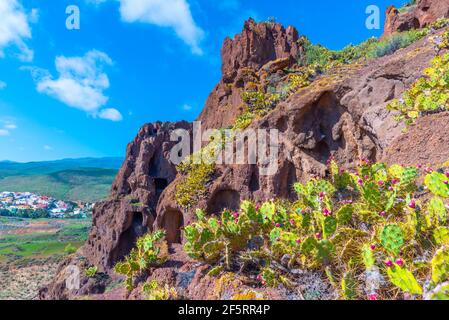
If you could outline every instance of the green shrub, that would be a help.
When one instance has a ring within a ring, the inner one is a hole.
[[[435,57],[432,61],[432,67],[425,70],[425,76],[417,80],[408,90],[404,92],[402,99],[396,99],[392,101],[387,105],[387,109],[392,110],[399,111],[399,114],[396,118],[397,121],[404,121],[408,125],[412,124],[421,116],[427,113],[443,111],[448,109],[449,101],[449,53],[444,55]]]
[[[160,265],[164,263],[168,256],[168,247],[165,238],[165,232],[160,230],[155,232],[147,234],[136,241],[136,246],[122,262],[118,262],[114,267],[114,271],[119,274],[127,276],[126,283],[127,289],[131,291],[133,288],[133,283],[135,276],[136,276],[152,267]]]
[[[98,271],[98,268],[95,266],[94,266],[87,268],[85,271],[85,273],[87,277],[91,278],[95,277]]]
[[[64,252],[65,253],[69,255],[75,253],[77,250],[75,246],[74,246],[70,243],[65,247]]]

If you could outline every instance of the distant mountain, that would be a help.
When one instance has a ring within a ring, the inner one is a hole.
[[[0,161],[0,191],[26,192],[25,191],[33,192],[54,197],[58,199],[77,201],[94,202],[105,199],[109,192],[112,183],[123,161],[123,158],[115,157],[109,157],[107,158],[94,158],[66,159],[53,161],[22,163],[7,161]]]
[[[0,179],[10,176],[22,175],[34,175],[47,174],[60,171],[82,168],[114,169],[118,170],[123,162],[123,158],[119,157],[106,157],[104,158],[90,158],[66,159],[51,161],[21,163],[9,161],[0,161]]]

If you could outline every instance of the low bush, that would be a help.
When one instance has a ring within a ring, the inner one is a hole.
[[[118,262],[114,267],[114,271],[119,274],[127,276],[126,283],[126,288],[131,291],[134,287],[134,281],[135,277],[148,270],[149,268],[161,265],[165,262],[168,256],[168,246],[165,240],[165,231],[157,231],[145,235],[137,240],[136,246],[122,262]]]
[[[402,99],[396,99],[392,101],[387,105],[387,109],[392,110],[399,111],[399,115],[395,118],[398,122],[404,122],[409,125],[415,122],[418,118],[424,114],[448,110],[449,96],[449,54],[435,57],[432,62],[432,66],[424,71],[425,76],[417,80],[409,89],[404,92]]]

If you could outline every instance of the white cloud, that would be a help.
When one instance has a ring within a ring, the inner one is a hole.
[[[121,121],[123,118],[121,114],[117,109],[111,108],[106,108],[108,109],[104,109],[99,112],[98,116],[103,119],[110,120],[116,122]]]
[[[8,85],[4,82],[0,80],[0,90],[2,90],[6,88],[7,86]]]
[[[17,129],[17,125],[12,123],[7,123],[4,127],[5,129],[12,130]]]
[[[182,107],[182,110],[187,111],[188,111],[192,110],[192,106],[188,104],[184,104]]]
[[[9,136],[11,132],[11,130],[13,130],[17,129],[17,125],[13,122],[10,120],[8,120],[0,119],[0,137],[3,136]]]
[[[25,42],[26,39],[31,39],[32,36],[29,24],[29,20],[33,18],[33,12],[29,17],[20,2],[17,0],[0,0],[0,58],[5,56],[5,49],[10,46],[14,46],[19,51],[18,58],[23,61],[31,61],[33,58],[33,51],[29,48]]]
[[[190,46],[193,53],[201,55],[202,51],[200,47],[200,43],[204,36],[204,32],[201,28],[197,26],[192,16],[189,5],[186,0],[120,0],[120,11],[122,20],[129,23],[138,22],[153,24],[162,27],[172,28],[175,32],[177,36]]]
[[[37,23],[39,20],[40,15],[39,14],[39,10],[37,8],[33,8],[31,11],[31,12],[29,16],[29,21],[32,23]]]
[[[30,70],[33,77],[37,83],[37,91],[48,95],[59,100],[68,106],[82,110],[95,117],[104,114],[111,115],[111,110],[115,110],[115,117],[109,116],[108,120],[119,121],[116,113],[120,114],[117,110],[113,109],[99,110],[106,105],[108,101],[108,97],[104,94],[104,90],[108,89],[110,85],[108,76],[104,71],[104,67],[114,64],[106,53],[95,50],[91,50],[81,57],[70,57],[60,56],[56,58],[55,63],[58,76],[56,80],[47,70],[34,67],[26,67],[21,69]]]
[[[49,151],[53,150],[53,147],[52,147],[48,145],[44,145],[43,149],[47,151]]]

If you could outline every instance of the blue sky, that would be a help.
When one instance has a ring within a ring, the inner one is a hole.
[[[315,42],[337,50],[350,43],[358,43],[372,36],[379,36],[383,30],[369,30],[365,27],[366,7],[375,4],[381,9],[382,27],[385,8],[391,4],[401,6],[405,0],[343,0],[339,1],[321,0],[310,1],[302,0],[110,0],[0,0],[0,160],[35,161],[75,157],[123,156],[128,142],[132,140],[143,123],[157,121],[194,120],[200,112],[208,95],[220,78],[220,48],[224,38],[239,32],[248,16],[262,21],[272,16],[285,25],[292,25]],[[66,29],[66,7],[76,5],[80,10],[80,30]]]

